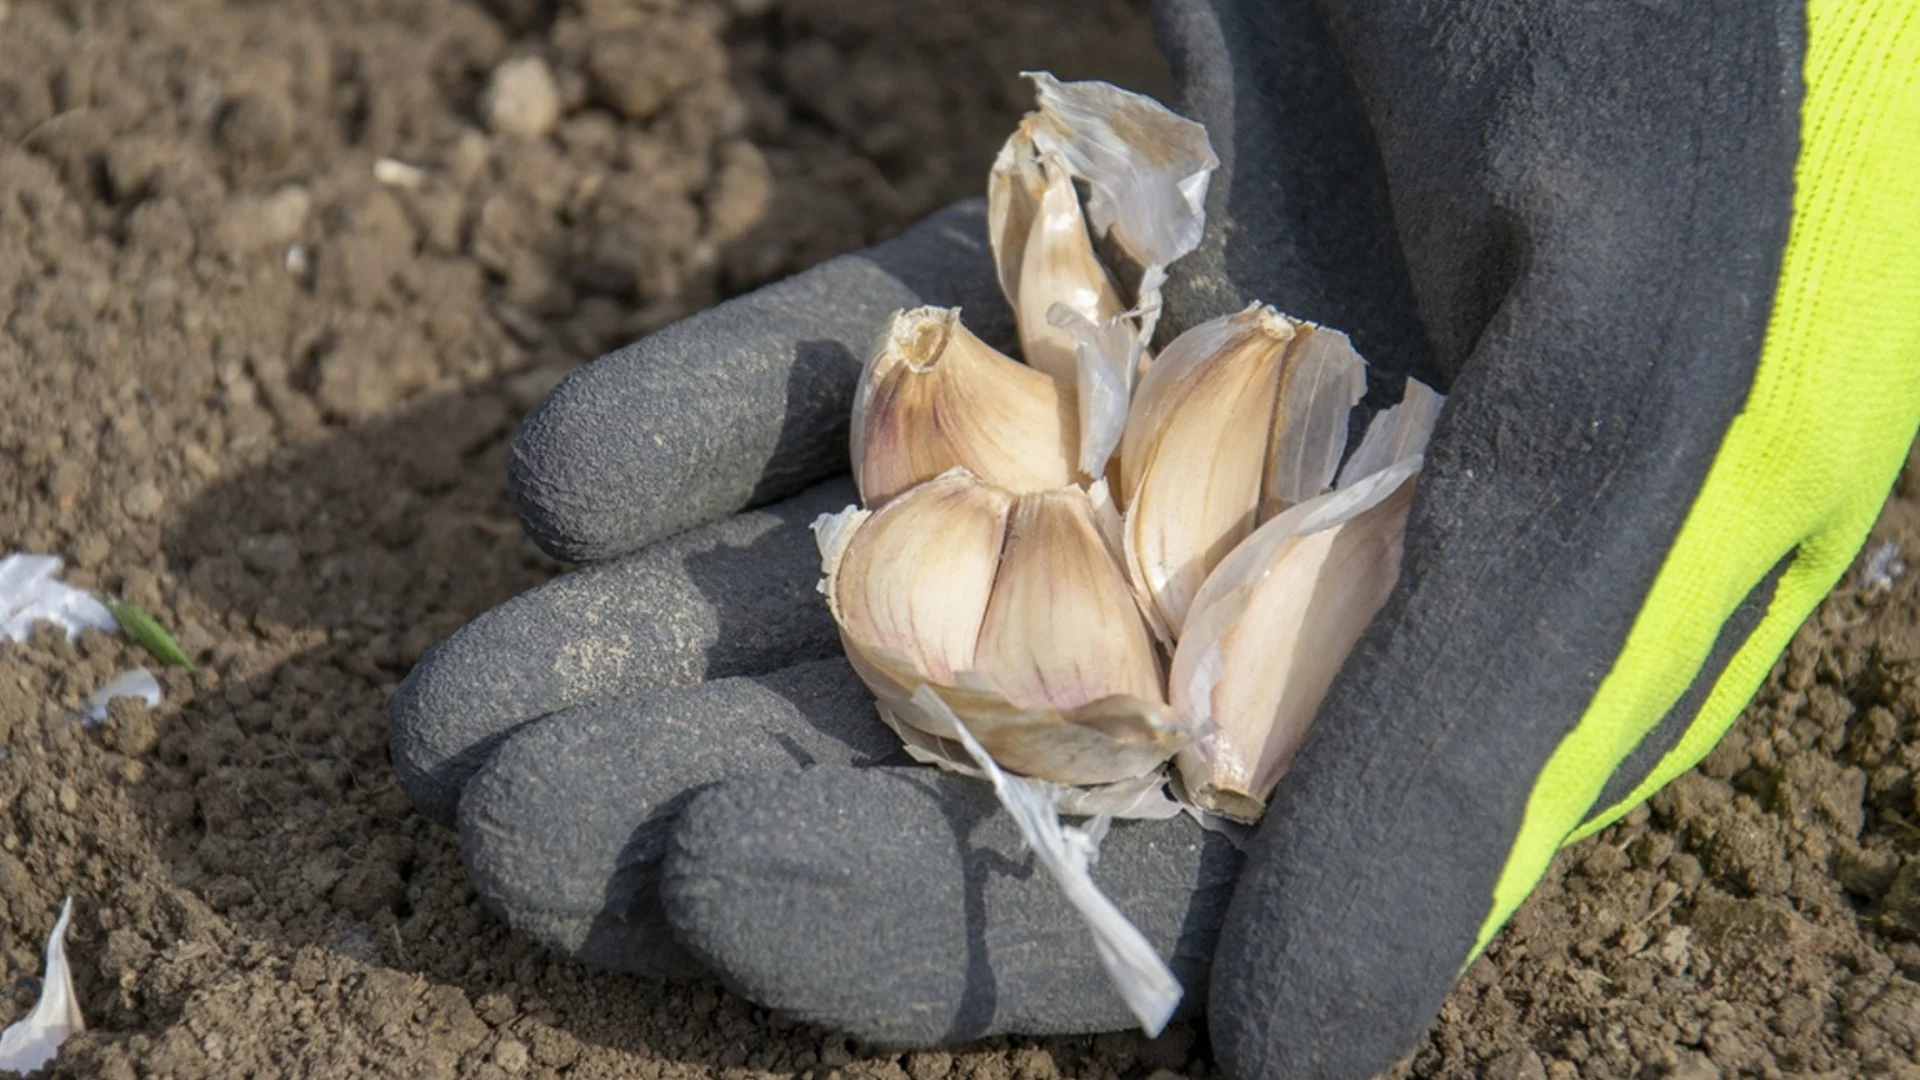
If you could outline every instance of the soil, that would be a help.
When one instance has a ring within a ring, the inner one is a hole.
[[[385,762],[384,703],[414,659],[464,620],[561,570],[521,537],[503,493],[505,444],[518,417],[570,368],[686,312],[882,237],[948,200],[977,192],[993,151],[1029,98],[1012,73],[1030,66],[1162,92],[1167,78],[1133,1],[950,4],[927,0],[329,0],[283,5],[229,0],[0,0],[0,550],[60,553],[74,583],[119,592],[171,626],[199,669],[166,671],[162,706],[116,702],[105,725],[80,727],[72,710],[111,673],[147,660],[122,638],[49,630],[0,656],[0,1013],[24,1013],[38,992],[41,947],[62,895],[77,897],[71,951],[88,1028],[53,1067],[73,1076],[365,1075],[372,1076],[1019,1078],[1214,1075],[1202,1028],[1177,1024],[1166,1036],[995,1040],[948,1052],[880,1055],[700,985],[662,985],[570,967],[505,931],[467,888],[452,837],[412,815]],[[1920,574],[1868,593],[1849,580],[1813,618],[1734,734],[1707,762],[1622,824],[1570,852],[1460,988],[1402,1075],[1429,1077],[1920,1077]],[[1876,533],[1920,553],[1920,484],[1911,470]]]

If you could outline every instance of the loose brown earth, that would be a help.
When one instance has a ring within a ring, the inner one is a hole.
[[[103,727],[78,728],[72,708],[110,674],[145,659],[123,640],[97,635],[0,646],[0,962],[8,1017],[31,1007],[42,945],[62,895],[78,898],[71,946],[90,1032],[70,1043],[57,1071],[86,1076],[324,1075],[650,1077],[703,1075],[1029,1078],[1214,1073],[1202,1032],[987,1042],[955,1051],[880,1056],[703,986],[664,986],[570,967],[506,933],[467,889],[452,838],[411,815],[385,764],[384,702],[415,657],[466,619],[560,570],[520,537],[503,494],[504,447],[517,417],[569,368],[692,309],[886,235],[949,199],[977,191],[991,153],[1027,99],[1012,74],[1024,66],[1164,88],[1140,13],[1126,0],[1038,5],[842,0],[330,0],[272,5],[231,0],[0,0],[0,550],[62,553],[76,583],[120,591],[175,629],[200,671],[167,673],[164,706],[117,704]],[[1915,575],[1874,596],[1847,584],[1821,608],[1728,743],[1644,811],[1569,854],[1451,999],[1437,1028],[1401,1072],[1421,1077],[1920,1077],[1920,624]],[[555,94],[483,94],[497,65],[533,55],[548,63]],[[1910,474],[1875,534],[1920,553],[1920,483]]]

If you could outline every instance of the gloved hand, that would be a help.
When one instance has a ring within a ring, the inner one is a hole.
[[[1709,750],[1863,540],[1920,421],[1920,79],[1920,25],[1893,4],[1461,6],[1391,0],[1167,0],[1155,15],[1183,93],[1175,107],[1207,124],[1224,164],[1210,191],[1208,242],[1173,269],[1166,333],[1256,299],[1351,332],[1390,397],[1408,372],[1451,392],[1413,506],[1400,586],[1343,670],[1241,865],[1238,851],[1186,820],[1116,825],[1094,875],[1209,1006],[1215,1054],[1230,1074],[1362,1078],[1388,1065],[1420,1035],[1458,972],[1532,888],[1558,846],[1615,818]],[[854,499],[840,472],[858,359],[896,307],[957,304],[987,340],[1009,340],[975,205],[669,328],[572,376],[522,426],[510,478],[525,524],[546,550],[591,565],[485,614],[423,659],[392,704],[394,765],[421,811],[459,828],[476,888],[517,927],[587,962],[657,975],[711,969],[750,999],[879,1041],[918,1045],[1000,1031],[1069,1032],[1128,1026],[1075,917],[1029,860],[984,786],[901,761],[844,661],[820,597],[808,520]]]

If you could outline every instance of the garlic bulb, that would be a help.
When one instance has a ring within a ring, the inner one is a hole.
[[[817,521],[827,600],[851,660],[916,758],[978,775],[974,747],[1010,774],[1080,788],[1057,802],[1137,815],[1166,813],[1161,779],[1175,756],[1186,796],[1208,809],[1247,819],[1259,813],[1344,659],[1395,583],[1413,480],[1441,398],[1414,382],[1344,464],[1349,414],[1365,390],[1365,365],[1345,335],[1257,304],[1191,327],[1152,358],[1146,353],[1168,264],[1199,244],[1207,179],[1216,164],[1203,130],[1148,99],[1099,83],[1065,83],[1033,73],[1040,103],[1002,149],[990,175],[988,227],[1000,283],[1014,310],[1024,363],[996,351],[964,328],[958,309],[922,308],[897,313],[861,375],[852,420],[853,467],[864,505]]]
[[[1138,777],[1170,758],[1188,739],[1165,702],[1162,664],[1113,551],[1114,516],[1102,483],[1015,496],[957,467],[870,512],[854,508],[816,523],[826,575],[823,587],[851,661],[894,721],[941,738],[957,739],[949,721],[912,703],[915,689],[927,685],[967,724],[972,735],[1006,768],[1071,784],[1101,784]]]
[[[1343,334],[1287,318],[1257,303],[1237,313],[1197,325],[1171,343],[1147,372],[1133,401],[1121,450],[1121,498],[1126,507],[1126,553],[1131,574],[1142,589],[1157,631],[1169,644],[1179,636],[1194,596],[1215,566],[1263,520],[1286,506],[1317,495],[1331,483],[1346,441],[1347,413],[1365,391],[1364,365]]]
[[[958,310],[925,307],[897,313],[861,374],[850,432],[856,481],[865,503],[875,508],[910,487],[959,466],[996,485],[1016,493],[1046,490],[1073,483],[1076,426],[1070,393],[1052,379],[999,353],[961,325]]]

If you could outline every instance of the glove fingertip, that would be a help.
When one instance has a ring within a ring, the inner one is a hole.
[[[970,325],[990,340],[1005,340],[1011,325],[985,245],[983,206],[977,199],[942,211],[880,246],[835,259],[682,320],[568,375],[522,422],[509,457],[509,489],[527,533],[544,552],[571,562],[597,561],[623,555],[697,524],[779,498],[847,469],[847,421],[864,356],[894,311],[922,304],[965,307]]]
[[[812,1023],[847,1031],[873,1044],[902,1047],[948,1044],[1000,1033],[1067,1034],[1122,1030],[1136,1022],[1105,976],[1087,924],[1034,862],[987,784],[925,768],[820,768],[727,781],[696,796],[677,822],[663,871],[663,900],[680,942],[742,996]],[[1118,823],[1104,842],[1094,879],[1169,961],[1188,992],[1182,1010],[1195,1011],[1204,1003],[1208,957],[1240,856],[1224,839],[1180,817],[1169,821]]]
[[[635,776],[631,764],[647,757],[618,751],[647,744],[645,724],[617,709],[584,709],[528,725],[506,740],[468,783],[459,803],[458,828],[469,878],[484,901],[519,932],[589,965],[657,978],[688,978],[704,974],[699,965],[675,945],[660,908],[650,864],[666,829],[661,808],[648,800],[674,788],[670,779]],[[582,784],[612,797],[581,797]],[[671,774],[671,759],[659,763]]]
[[[768,774],[727,781],[697,794],[680,814],[663,868],[661,897],[680,944],[743,997],[810,1022],[849,1032],[871,1043],[902,1046],[932,1045],[953,1040],[952,1003],[963,1000],[967,978],[964,938],[968,918],[955,874],[915,875],[907,871],[922,853],[946,849],[951,862],[953,841],[929,795],[909,791],[874,774],[848,769],[815,769],[814,774],[834,773],[834,785],[859,791],[847,814],[830,814],[821,786],[794,774]],[[946,961],[931,965],[900,962],[900,953],[923,951],[885,932],[848,934],[848,927],[910,925],[923,919],[928,931],[944,939],[956,935]],[[888,902],[875,910],[873,885],[883,882]],[[884,835],[875,831],[883,818],[897,826]],[[830,820],[832,829],[810,826]]]
[[[598,403],[600,384],[606,381],[603,364],[618,363],[624,349],[566,377],[523,420],[512,441],[508,463],[508,492],[526,534],[543,552],[563,561],[582,562],[611,556],[619,545],[622,526],[612,508],[575,495],[612,481],[603,471],[608,459],[592,450],[604,442],[595,436],[617,433],[608,407]]]
[[[435,654],[446,650],[444,641],[415,665],[396,690],[388,708],[389,754],[399,785],[417,811],[440,826],[453,827],[464,780],[487,759],[495,742],[466,739],[463,732],[449,732],[440,718],[460,712],[464,696],[456,682],[449,682]]]
[[[508,490],[526,534],[547,554],[568,562],[596,562],[627,554],[698,523],[713,520],[744,506],[772,442],[753,438],[780,404],[771,399],[782,381],[770,369],[792,364],[790,343],[771,340],[758,323],[769,298],[757,294],[696,315],[598,359],[568,376],[521,421],[509,454]]]

